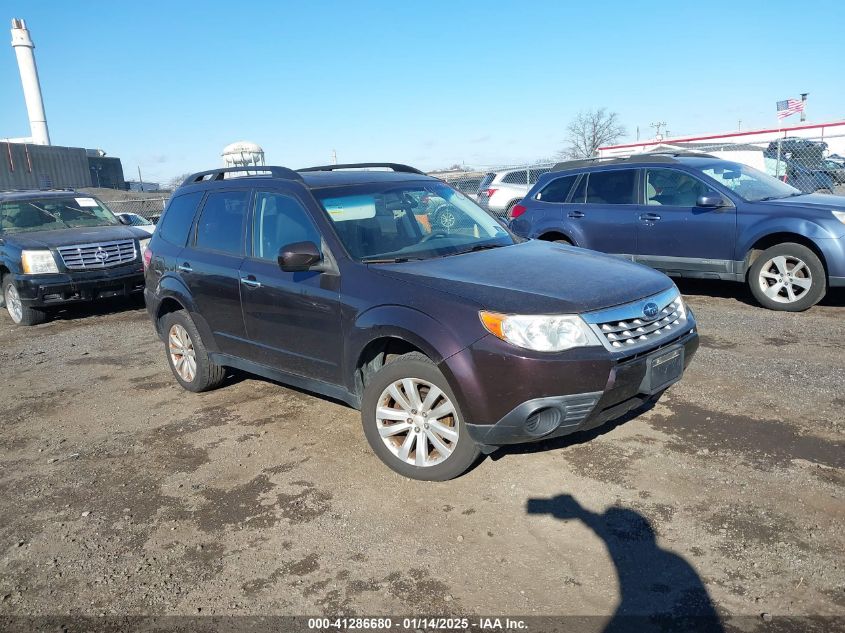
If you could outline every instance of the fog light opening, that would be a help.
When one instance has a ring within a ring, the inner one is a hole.
[[[527,419],[524,426],[527,433],[532,436],[539,437],[552,432],[560,425],[562,418],[560,410],[556,408],[543,408],[531,414]]]

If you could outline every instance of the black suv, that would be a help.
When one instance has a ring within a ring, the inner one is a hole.
[[[45,321],[50,308],[81,301],[140,293],[144,282],[141,255],[149,240],[149,234],[140,229],[123,225],[102,202],[86,194],[68,190],[55,191],[0,192],[0,277],[2,285],[2,302],[15,324],[32,325]]]
[[[457,190],[408,166],[385,163],[315,167],[297,171],[272,166],[236,179],[238,168],[212,170],[191,176],[173,195],[145,254],[147,306],[177,381],[186,389],[199,392],[220,385],[228,367],[244,370],[344,401],[361,410],[365,435],[377,455],[397,472],[418,479],[445,480],[463,473],[483,453],[505,444],[536,440],[593,427],[653,400],[681,376],[698,346],[695,320],[670,279],[661,273],[613,257],[561,245],[520,239]],[[423,199],[438,199],[449,205],[456,221],[447,229],[430,221]]]

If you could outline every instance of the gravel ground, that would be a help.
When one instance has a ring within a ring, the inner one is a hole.
[[[786,616],[845,616],[843,433],[845,429],[845,297],[840,292],[803,314],[773,313],[754,307],[741,287],[714,283],[681,284],[699,320],[703,345],[684,379],[650,410],[592,432],[495,454],[462,478],[441,485],[404,480],[384,467],[366,445],[356,410],[260,379],[236,376],[218,391],[196,395],[181,390],[170,375],[161,346],[139,304],[108,304],[70,311],[37,328],[15,328],[5,314],[0,319],[0,358],[4,374],[0,474],[0,616],[64,615],[449,614],[589,615],[679,613],[751,616],[741,628]]]

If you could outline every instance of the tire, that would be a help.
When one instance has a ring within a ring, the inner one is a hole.
[[[796,243],[782,243],[771,247],[760,253],[748,271],[747,282],[754,297],[763,307],[773,310],[798,312],[806,310],[820,301],[826,293],[827,279],[824,267],[817,255],[807,247]]]
[[[417,351],[397,357],[380,368],[368,381],[364,389],[361,412],[365,436],[376,455],[391,469],[408,478],[429,481],[444,481],[455,478],[468,470],[480,456],[480,450],[470,437],[454,394],[445,378],[430,359]],[[424,408],[417,410],[407,396],[409,392],[405,384],[411,387]],[[398,390],[398,396],[406,398],[405,408],[388,392],[391,387]],[[441,392],[428,405],[425,398],[434,386]],[[407,430],[395,431],[383,438],[381,433],[394,426]],[[426,414],[437,410],[451,412],[428,418]],[[393,411],[390,418],[382,418],[379,411]],[[425,438],[425,448],[420,452],[420,438]],[[407,444],[407,459],[400,456]],[[445,457],[438,445],[449,451]],[[418,465],[427,460],[430,465]]]
[[[459,221],[455,211],[450,208],[448,204],[443,204],[435,210],[432,216],[432,228],[437,227],[447,231],[457,228]]]
[[[21,302],[17,289],[11,276],[8,275],[2,279],[2,286],[3,304],[6,308],[9,316],[16,325],[27,326],[37,325],[46,321],[47,313],[43,310],[30,307]]]
[[[209,358],[207,350],[194,323],[184,310],[165,314],[162,319],[161,330],[164,334],[165,355],[175,378],[184,389],[194,392],[201,392],[213,389],[219,386],[225,378],[225,368],[212,362]],[[179,359],[184,361],[181,365]]]

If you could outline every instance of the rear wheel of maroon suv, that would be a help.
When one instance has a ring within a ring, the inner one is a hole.
[[[444,481],[457,477],[470,468],[480,455],[479,449],[469,436],[457,401],[445,378],[432,361],[421,353],[413,352],[398,357],[385,365],[369,379],[365,387],[361,411],[365,435],[375,453],[393,470],[407,477],[421,480]]]
[[[211,362],[206,348],[193,321],[183,309],[164,315],[161,325],[168,362],[175,377],[182,387],[193,392],[201,392],[216,388],[222,383],[225,377],[225,368]]]

